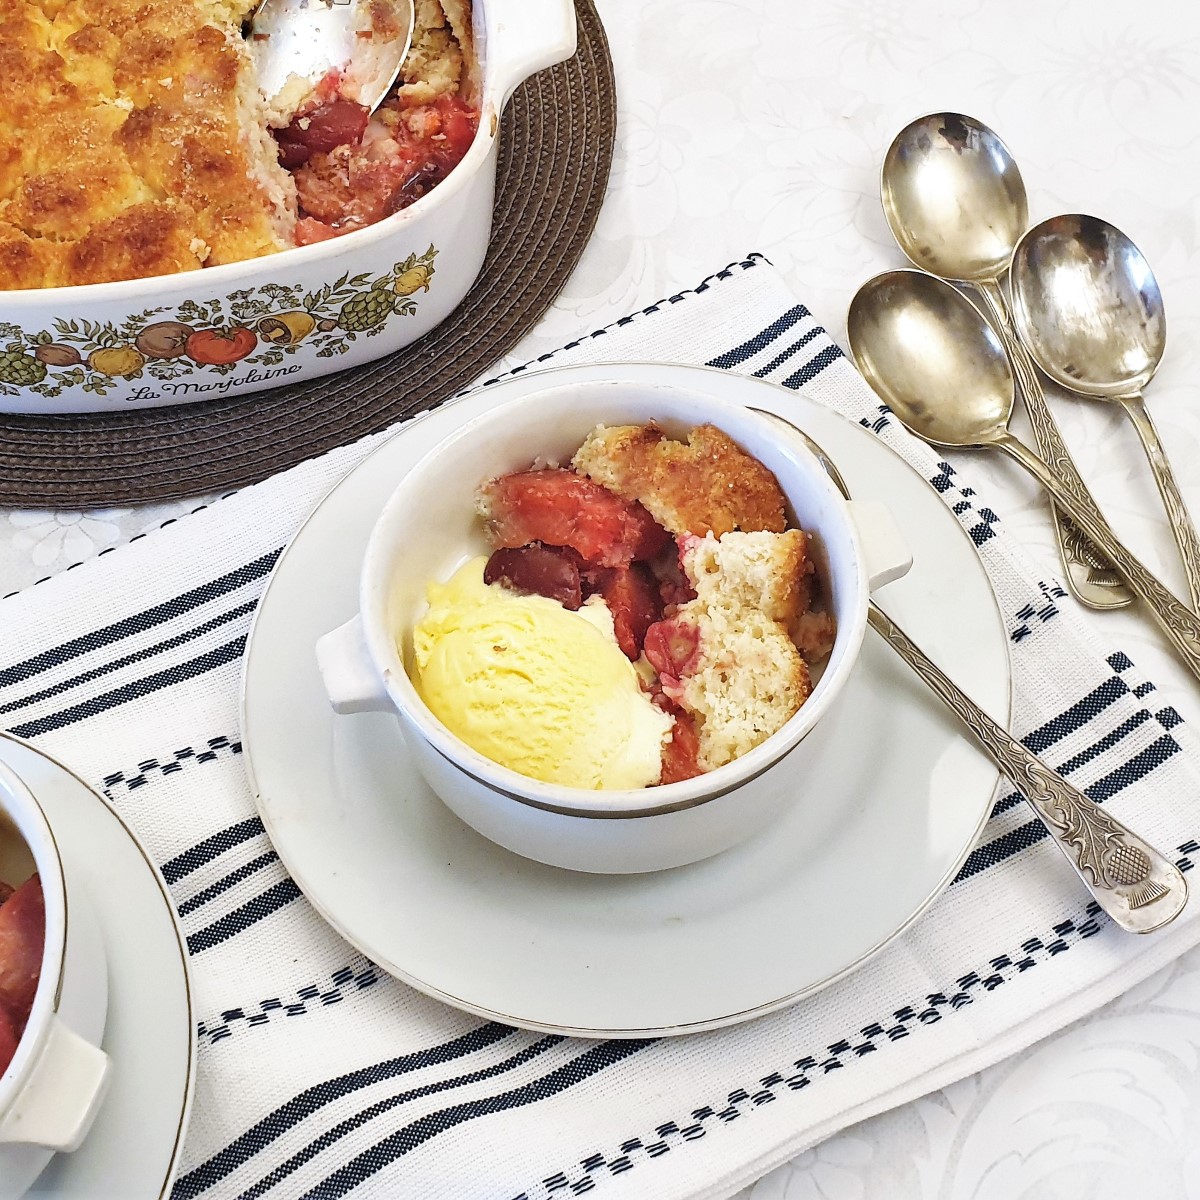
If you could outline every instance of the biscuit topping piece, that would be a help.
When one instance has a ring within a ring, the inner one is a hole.
[[[628,501],[639,501],[671,534],[722,535],[733,530],[782,532],[786,527],[784,497],[773,473],[712,424],[700,425],[689,432],[686,442],[673,440],[653,421],[643,426],[600,426],[590,434],[571,461],[574,469]]]

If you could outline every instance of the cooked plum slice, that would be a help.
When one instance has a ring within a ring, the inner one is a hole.
[[[519,593],[540,595],[559,602],[566,608],[573,611],[579,608],[582,602],[582,586],[578,562],[573,552],[564,547],[549,547],[536,543],[523,546],[495,550],[488,559],[484,572],[484,580],[486,584],[500,583]]]
[[[631,561],[652,559],[670,542],[670,536],[640,504],[623,501],[605,488],[566,469],[554,468],[508,474],[487,482],[480,491],[480,506],[492,545],[497,548],[515,548],[534,542],[571,548],[590,564],[602,567],[627,567]]]
[[[636,562],[627,567],[618,567],[589,572],[589,582],[592,590],[603,598],[613,616],[615,634],[621,650],[632,662],[640,658],[647,629],[662,617],[662,607],[656,579],[644,563]]]
[[[683,538],[677,540],[677,553],[672,555],[661,555],[653,562],[652,566],[658,585],[661,600],[664,607],[669,606],[678,607],[697,598],[697,593],[682,566]]]
[[[659,675],[660,683],[668,693],[679,688],[681,678],[695,672],[700,660],[700,634],[696,625],[680,617],[672,617],[658,622],[650,626],[645,633],[644,648],[647,659]]]
[[[0,907],[0,1004],[6,1008],[19,1027],[23,1027],[31,1009],[39,978],[43,953],[45,920],[43,894],[38,876],[34,875],[14,891]]]
[[[663,746],[662,768],[659,783],[663,785],[696,777],[703,773],[698,764],[699,740],[692,716],[661,695],[655,697],[655,703],[674,717],[675,722],[670,739]]]

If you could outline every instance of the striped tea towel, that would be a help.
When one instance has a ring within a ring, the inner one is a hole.
[[[921,922],[855,974],[796,1007],[735,1028],[681,1039],[591,1042],[520,1031],[453,1011],[385,977],[326,927],[287,877],[262,832],[241,767],[237,717],[239,662],[254,606],[278,552],[322,493],[378,443],[374,437],[309,462],[0,602],[0,709],[10,730],[61,757],[102,790],[139,832],[168,879],[189,938],[199,1011],[199,1082],[175,1197],[396,1197],[405,1200],[542,1200],[591,1192],[618,1200],[724,1196],[842,1126],[958,1078],[1023,1047],[1130,986],[1200,939],[1195,903],[1172,927],[1145,939],[1118,932],[1094,909],[1020,800],[1002,785],[982,841],[955,882]],[[998,513],[954,465],[904,433],[762,256],[752,255],[697,285],[528,364],[657,359],[705,363],[772,379],[843,411],[885,440],[930,480],[972,535],[995,586],[1012,640],[1016,729],[1035,749],[1189,868],[1200,843],[1197,742],[1132,662],[1022,555]]]

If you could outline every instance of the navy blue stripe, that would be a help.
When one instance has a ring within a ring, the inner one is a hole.
[[[396,1160],[439,1134],[470,1120],[534,1103],[565,1091],[654,1044],[654,1039],[603,1042],[538,1080],[497,1095],[453,1106],[425,1116],[377,1143],[328,1176],[303,1196],[302,1200],[336,1200]]]
[[[837,345],[830,345],[817,354],[795,373],[782,381],[782,386],[790,388],[797,388],[809,382],[829,365],[843,356]]]
[[[180,917],[184,917],[240,882],[278,860],[278,855],[272,850],[252,860],[196,894],[178,906],[177,912]]]
[[[1130,733],[1150,720],[1150,714],[1144,710],[1136,713],[1111,732],[1080,753],[1062,763],[1057,769],[1060,774],[1068,775],[1113,747],[1118,742],[1122,740]]]
[[[1100,803],[1134,783],[1181,751],[1179,743],[1169,734],[1164,734],[1149,746],[1085,789],[1087,796]]]
[[[265,830],[259,817],[255,816],[218,832],[169,860],[160,870],[165,880],[170,886],[208,862],[235,846],[255,837],[265,835]]]
[[[375,1118],[409,1101],[502,1075],[538,1057],[564,1040],[560,1035],[545,1036],[519,1052],[491,1067],[443,1080],[397,1094],[369,1106],[353,1116],[337,1124],[275,1168],[255,1184],[240,1194],[237,1200],[255,1200],[331,1145]]]
[[[958,883],[992,867],[1048,837],[1048,832],[1038,819],[1026,823],[972,850],[953,882]]]
[[[1112,677],[1053,719],[1024,737],[1023,742],[1032,752],[1039,755],[1051,746],[1098,715],[1123,696],[1130,694],[1128,685],[1119,677]]]
[[[76,657],[138,633],[181,615],[269,573],[282,550],[276,549],[227,574],[144,611],[70,641],[6,668],[0,669],[0,687],[21,681]]]
[[[747,341],[732,349],[707,361],[706,366],[728,369],[740,364],[767,347],[781,334],[811,314],[803,304],[797,304],[766,328]]]
[[[753,373],[755,377],[762,378],[768,375],[797,353],[806,345],[824,334],[824,330],[818,327],[807,332],[800,338],[766,365]]]
[[[190,954],[195,955],[213,947],[244,931],[300,897],[300,890],[291,878],[286,878],[217,921],[187,937],[187,945]]]
[[[73,677],[53,686],[4,705],[0,705],[0,714],[12,712],[52,696],[60,694],[74,687],[111,673],[123,667],[185,644],[206,633],[252,612],[256,606],[257,600],[239,606],[177,636],[158,643],[142,651],[119,658],[101,667]]]
[[[1136,729],[1144,725],[1150,718],[1151,714],[1145,710],[1140,710],[1114,730],[1060,765],[1056,768],[1060,774],[1069,775],[1082,766],[1109,750]],[[1019,792],[1011,792],[1004,796],[994,804],[991,816],[995,817],[1024,802]]]
[[[171,1200],[190,1200],[218,1182],[296,1125],[335,1100],[371,1085],[472,1054],[514,1034],[515,1029],[490,1021],[453,1040],[353,1071],[309,1087],[256,1123],[226,1147],[175,1182]]]
[[[1101,803],[1126,787],[1138,781],[1180,751],[1180,745],[1169,735],[1165,735],[1083,791],[1092,799]],[[1048,832],[1040,822],[1034,820],[974,848],[953,882],[957,883],[996,865],[1048,836]]]
[[[243,653],[246,639],[244,635],[233,641],[186,662],[100,695],[56,713],[12,727],[10,731],[16,736],[29,738],[88,719],[103,712],[157,691],[177,684],[239,659]]]

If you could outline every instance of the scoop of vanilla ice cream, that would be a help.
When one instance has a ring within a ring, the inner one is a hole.
[[[628,789],[658,783],[663,746],[674,720],[655,706],[640,687],[638,675],[616,642],[611,613],[598,596],[573,612],[547,597],[518,594],[499,584],[484,584],[485,557],[465,563],[446,583],[431,582],[427,592],[429,608],[413,629],[410,675],[425,704],[449,730],[482,755],[524,775],[549,783],[589,789]]]

